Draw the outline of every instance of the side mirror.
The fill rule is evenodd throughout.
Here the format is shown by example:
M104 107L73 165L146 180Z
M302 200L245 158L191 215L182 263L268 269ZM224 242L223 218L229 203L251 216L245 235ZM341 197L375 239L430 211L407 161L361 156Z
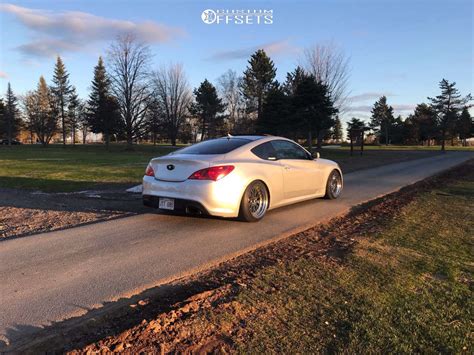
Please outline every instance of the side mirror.
M319 159L320 157L320 153L318 152L313 152L312 157L315 159Z

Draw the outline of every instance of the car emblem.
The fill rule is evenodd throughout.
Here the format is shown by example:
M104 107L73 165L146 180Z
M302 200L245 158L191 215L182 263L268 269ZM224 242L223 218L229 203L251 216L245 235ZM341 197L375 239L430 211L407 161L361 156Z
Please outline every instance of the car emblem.
M176 167L172 164L168 164L170 165L167 165L167 169L171 171L172 170Z

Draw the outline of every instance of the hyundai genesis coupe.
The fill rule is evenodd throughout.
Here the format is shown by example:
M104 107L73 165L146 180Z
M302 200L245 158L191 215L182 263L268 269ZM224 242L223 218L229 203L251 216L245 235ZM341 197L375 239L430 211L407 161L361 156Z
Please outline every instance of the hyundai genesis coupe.
M310 199L322 197L333 199L340 197L343 186L342 172L338 164L332 161L319 158L319 153L315 158L301 146L293 141L282 137L268 136L234 136L230 136L205 141L177 150L165 156L152 159L148 165L143 180L143 204L164 210L181 211L192 214L204 214L223 217L239 217L243 220L251 222L261 220L268 210Z

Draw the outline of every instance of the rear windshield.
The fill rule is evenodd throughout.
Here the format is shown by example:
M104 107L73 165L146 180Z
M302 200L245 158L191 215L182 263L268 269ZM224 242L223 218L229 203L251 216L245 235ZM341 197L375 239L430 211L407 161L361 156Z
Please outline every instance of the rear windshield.
M221 154L225 154L250 142L251 140L240 138L219 138L198 143L189 147L184 148L177 151L173 154L187 154L204 155Z

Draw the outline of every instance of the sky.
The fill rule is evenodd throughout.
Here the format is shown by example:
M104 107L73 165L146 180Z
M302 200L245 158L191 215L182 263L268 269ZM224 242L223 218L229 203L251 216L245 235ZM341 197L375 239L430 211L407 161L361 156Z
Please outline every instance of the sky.
M398 0L226 1L93 0L33 1L0 1L0 93L5 93L8 81L18 96L36 87L40 75L51 82L56 55L61 55L70 74L70 80L82 98L87 97L95 65L100 54L105 57L111 42L121 33L132 32L149 45L153 54L152 69L172 63L181 63L193 88L206 78L212 82L230 68L241 74L245 70L249 56L257 49L264 48L277 66L277 79L283 82L287 72L291 71L300 63L304 50L314 45L331 43L343 51L350 61L350 107L344 116L345 120L353 116L367 120L374 101L384 94L396 112L405 117L412 112L417 103L426 102L426 97L438 95L438 82L444 78L455 82L462 94L473 93L473 2L469 0ZM205 24L200 16L205 9L222 10L258 9L273 10L273 24Z

